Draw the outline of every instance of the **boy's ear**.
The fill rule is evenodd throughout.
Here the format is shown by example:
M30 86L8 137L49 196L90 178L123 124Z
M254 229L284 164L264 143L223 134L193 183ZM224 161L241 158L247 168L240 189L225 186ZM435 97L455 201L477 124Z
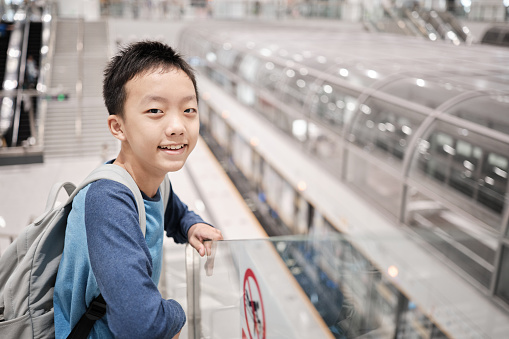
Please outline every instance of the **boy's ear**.
M121 141L125 141L125 135L123 131L123 122L122 118L117 115L109 115L108 118L108 126L110 131L114 137Z

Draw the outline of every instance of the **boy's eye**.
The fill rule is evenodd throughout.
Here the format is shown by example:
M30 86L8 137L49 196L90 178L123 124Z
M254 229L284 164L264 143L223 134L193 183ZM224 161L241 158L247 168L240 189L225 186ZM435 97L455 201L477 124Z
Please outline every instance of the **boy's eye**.
M163 112L159 109L150 109L146 112L153 113L161 113Z
M197 110L193 108L189 108L184 111L186 113L196 113L197 111Z

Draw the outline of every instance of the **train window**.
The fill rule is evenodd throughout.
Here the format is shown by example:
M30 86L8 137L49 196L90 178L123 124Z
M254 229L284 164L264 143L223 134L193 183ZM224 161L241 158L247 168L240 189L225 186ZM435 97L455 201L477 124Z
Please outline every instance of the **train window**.
M479 190L478 201L497 212L497 213L501 213L504 205L504 199L507 188L507 182L508 160L506 156L498 154L494 152L490 152L482 168L481 179L482 185L479 186Z
M493 27L486 31L481 40L481 43L499 45L499 39L501 31L501 29L497 27Z
M499 275L496 289L495 294L500 298L507 304L509 304L509 270L506 268L509 267L509 247L505 244L502 251L501 262L499 266Z
M342 134L343 130L343 126L349 123L357 106L357 95L349 90L327 83L322 83L321 85L315 84L309 89L313 92L311 114L313 118L325 124L338 133Z
M373 153L396 158L402 160L407 149L408 142L424 119L425 116L395 105L376 99L369 99L364 104L360 105L359 112L353 126L352 130L353 138L350 139L356 144Z
M495 44L498 42L499 32L498 30L492 30L494 29L487 31L482 39L482 43Z
M451 107L444 112L498 131L509 134L509 116L505 113L509 111L509 96L491 95L484 96L479 96L465 100Z
M429 180L429 188L433 189L437 194L497 230L501 228L501 221L507 187L507 175L509 163L509 150L505 144L490 137L459 128L439 120L430 130L421 141L410 171L410 176L418 180ZM432 184L439 181L438 185Z
M455 86L450 83L443 83L436 81L433 79L411 78L405 78L389 83L379 89L381 91L406 100L418 104L434 109L446 101L464 92L466 90L461 86Z

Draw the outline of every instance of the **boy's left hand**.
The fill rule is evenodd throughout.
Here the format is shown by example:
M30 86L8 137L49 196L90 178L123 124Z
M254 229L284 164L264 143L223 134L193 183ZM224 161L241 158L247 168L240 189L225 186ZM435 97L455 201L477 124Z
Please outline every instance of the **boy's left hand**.
M206 253L209 257L212 251L211 250L212 242L206 240L224 240L220 230L203 223L198 223L193 225L192 225L188 231L188 241L191 246L197 250L202 258Z

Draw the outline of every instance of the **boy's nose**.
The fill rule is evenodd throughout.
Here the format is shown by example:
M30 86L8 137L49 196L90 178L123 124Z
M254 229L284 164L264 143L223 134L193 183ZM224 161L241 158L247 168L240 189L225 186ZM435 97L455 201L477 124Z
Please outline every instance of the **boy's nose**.
M168 136L173 135L180 135L184 133L185 127L181 117L176 116L172 116L171 118L170 116L167 122L166 133Z

